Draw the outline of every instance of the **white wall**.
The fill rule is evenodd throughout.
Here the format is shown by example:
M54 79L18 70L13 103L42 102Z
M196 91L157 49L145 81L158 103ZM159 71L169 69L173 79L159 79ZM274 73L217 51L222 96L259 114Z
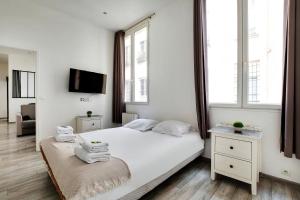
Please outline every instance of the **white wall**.
M6 78L8 75L8 63L2 62L0 62L0 118L6 118L7 116L7 87Z
M176 0L176 1L156 14L152 19L150 23L149 34L150 46L149 61L149 105L145 106L141 105L136 106L132 105L127 106L127 111L134 111L140 113L144 117L155 118L159 120L168 119L176 119L190 122L194 125L196 125L196 109L194 96L193 61L193 35L192 28L193 24L191 0Z
M139 113L143 117L155 118L159 120L168 119L177 119L189 122L195 126L196 124L193 66L193 0L176 0L174 3L156 13L155 17L151 20L150 33L150 62L149 71L150 87L149 105L127 105L127 111ZM228 109L212 109L210 112L211 124L214 125L220 122L227 121L229 122L237 120L245 121L247 123L261 127L265 133L262 144L262 154L263 158L262 169L263 173L291 180L300 183L300 160L287 158L280 154L280 111ZM205 156L210 158L210 140L206 140ZM290 178L280 174L283 169L289 170L291 174Z
M16 122L16 116L21 110L21 105L25 105L30 103L34 103L36 102L36 98L12 98L12 71L14 70L18 70L36 72L36 56L34 52L32 52L16 50L14 51L13 49L8 52L8 67L9 87L9 122Z
M33 5L27 1L9 0L11 1L0 1L0 45L37 51L37 137L37 144L43 138L53 135L57 125L63 125L70 124L75 127L74 116L85 114L87 110L92 110L96 114L104 114L104 127L111 127L112 77L113 45L113 33L95 26L89 23L56 11ZM75 67L87 70L108 74L107 95L91 95L68 92L68 79L70 67ZM80 102L80 97L90 97L90 101L86 103Z

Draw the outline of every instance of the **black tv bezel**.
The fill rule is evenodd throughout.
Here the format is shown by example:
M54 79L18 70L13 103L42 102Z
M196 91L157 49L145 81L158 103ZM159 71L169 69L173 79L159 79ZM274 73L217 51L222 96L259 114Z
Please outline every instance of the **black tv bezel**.
M69 73L69 80L68 91L74 93L78 93L95 94L106 94L106 88L107 78L107 74L104 74L96 72L84 70L79 69L75 68L70 68ZM102 92L92 92L82 91L74 90L70 87L71 85L71 71L74 70L78 70L82 72L86 72L95 74L99 75L103 75L103 85Z

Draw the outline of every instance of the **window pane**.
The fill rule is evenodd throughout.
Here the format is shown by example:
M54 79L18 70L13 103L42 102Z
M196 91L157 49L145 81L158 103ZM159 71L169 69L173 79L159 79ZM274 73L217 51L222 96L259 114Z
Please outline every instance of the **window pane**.
M27 99L28 95L28 89L27 91L28 87L28 79L27 74L29 73L25 72L21 72L21 97L26 97Z
M35 73L29 72L28 73L28 97L32 97L31 98L35 97Z
M147 27L144 28L136 32L135 33L135 52L134 59L135 65L134 76L135 74L134 81L135 85L134 89L135 93L134 92L135 96L134 98L135 102L147 102L147 70L148 72L147 65L147 34Z
M282 74L283 54L283 9L284 7L283 0L248 0L248 104L271 104L280 105L281 103Z
M208 61L209 96L209 103L236 104L237 102L237 67L238 55L237 51L238 47L238 42L237 5L237 0L209 0L207 3L207 39Z
M127 36L125 39L125 102L130 102L131 100L131 81L132 83L131 74L131 68L132 70L131 61L131 36Z

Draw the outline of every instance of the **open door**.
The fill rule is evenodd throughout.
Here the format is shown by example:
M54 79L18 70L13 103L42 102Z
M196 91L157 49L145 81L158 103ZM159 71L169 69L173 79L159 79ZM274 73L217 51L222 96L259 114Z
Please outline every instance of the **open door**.
M7 97L7 122L9 122L9 80L7 76L6 79L6 83Z

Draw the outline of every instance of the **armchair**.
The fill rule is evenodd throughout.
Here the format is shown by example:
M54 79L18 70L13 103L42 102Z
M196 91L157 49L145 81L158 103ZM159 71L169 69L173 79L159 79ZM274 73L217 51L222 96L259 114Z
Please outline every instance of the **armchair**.
M16 118L17 132L17 136L21 136L31 134L35 134L36 130L35 111L35 104L29 104L27 105L21 105L21 112L17 114Z

